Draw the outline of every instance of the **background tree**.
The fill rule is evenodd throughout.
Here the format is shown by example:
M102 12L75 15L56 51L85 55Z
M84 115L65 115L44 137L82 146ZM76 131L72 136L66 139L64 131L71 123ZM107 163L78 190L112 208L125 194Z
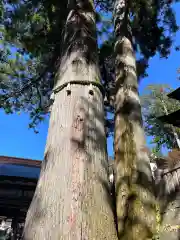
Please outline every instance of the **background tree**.
M136 63L138 82L147 76L148 61L152 57L157 53L162 57L167 58L169 54L175 35L179 28L177 26L175 14L173 8L173 4L177 1L153 1L149 2L136 0L128 2L128 9L130 18L128 24L128 28L129 32L132 36L132 43L136 56ZM115 40L113 34L111 33L108 40L103 43L100 50L100 64L102 73L103 81L104 86L106 90L106 98L105 107L108 112L114 113L114 96L115 92L114 69L115 64L114 63L113 44ZM113 114L108 115L108 121L107 123L110 130L114 129L114 125ZM123 24L123 29L125 26Z
M178 148L176 139L175 138L173 130L174 131L179 135L177 136L180 137L180 132L179 128L174 127L174 130L172 129L172 125L161 122L157 117L161 116L166 115L166 111L165 108L167 109L168 113L174 112L179 109L180 109L180 103L177 101L168 97L167 94L174 90L167 85L160 85L156 84L158 85L149 85L144 92L141 98L143 118L144 118L144 123L146 134L153 137L151 143L155 145L156 152L157 151L161 150L162 147L166 147L169 149Z
M114 46L115 60L115 112L114 147L116 174L116 204L118 224L118 233L119 239L145 239L152 238L153 234L155 234L155 226L156 224L155 211L153 206L154 202L154 195L152 183L152 177L148 154L145 150L145 138L142 124L141 107L138 92L138 80L137 76L135 52L133 48L133 36L131 31L130 18L130 6L128 1L122 0L116 0L114 8L114 28L115 42ZM147 206L147 202L151 203L151 207Z
M120 239L142 239L150 238L154 234L156 221L155 220L155 212L153 208L154 199L154 195L152 183L152 177L149 164L149 159L148 154L144 151L145 145L145 138L142 123L141 107L138 94L138 80L136 67L135 52L138 51L141 55L141 61L146 68L149 58L155 55L158 50L162 57L167 57L169 53L172 41L172 38L166 35L166 26L173 33L177 31L177 26L171 5L164 2L151 1L150 5L144 2L145 6L141 7L142 2L134 1L116 0L114 8L114 23L115 43L114 47L115 57L115 129L114 148L116 167L116 184L118 231ZM152 203L151 207L147 207L147 201ZM166 22L167 18L172 22Z

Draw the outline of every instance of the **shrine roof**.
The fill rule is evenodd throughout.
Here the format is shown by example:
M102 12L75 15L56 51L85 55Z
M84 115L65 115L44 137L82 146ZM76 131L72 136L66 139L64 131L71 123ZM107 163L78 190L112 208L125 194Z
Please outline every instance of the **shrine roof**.
M0 176L5 176L29 178L37 179L39 178L41 163L41 161L27 159L19 158L14 157L0 156Z

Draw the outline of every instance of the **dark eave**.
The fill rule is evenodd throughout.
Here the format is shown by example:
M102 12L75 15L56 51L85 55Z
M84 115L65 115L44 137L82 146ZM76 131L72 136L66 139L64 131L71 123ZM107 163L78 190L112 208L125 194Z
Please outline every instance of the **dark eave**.
M36 160L27 159L21 158L12 157L4 156L0 156L0 163L3 164L10 164L24 166L32 167L36 167L40 168L41 166L42 161Z
M165 123L171 124L176 127L180 127L180 109L176 111L167 115L162 116L158 117L159 120Z
M180 101L180 87L178 88L172 92L168 94L168 97L171 98L175 99Z
M25 216L33 197L40 172L41 165L42 161L12 157L0 156L0 215L12 218L17 215L20 219L20 220L24 221Z

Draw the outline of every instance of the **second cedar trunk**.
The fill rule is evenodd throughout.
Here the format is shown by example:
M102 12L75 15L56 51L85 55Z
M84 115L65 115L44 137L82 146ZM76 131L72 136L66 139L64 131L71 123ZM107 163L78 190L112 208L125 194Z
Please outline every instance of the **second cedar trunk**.
M151 239L155 233L156 227L156 223L154 194L152 176L150 168L150 163L145 145L145 140L141 112L141 107L138 92L138 86L136 70L136 61L132 43L132 38L129 17L129 10L127 0L116 0L114 8L114 29L116 40L114 50L116 58L115 59L116 92L115 101L115 134L114 147L115 155L116 177L116 199L118 230L119 239L140 240Z
M64 51L55 86L55 100L52 108L44 161L43 161L41 173L33 199L27 215L24 231L24 239L30 240L117 240L117 235L114 223L111 201L109 194L108 173L108 167L106 147L106 139L104 126L103 97L101 92L100 77L98 65L96 31L95 13L93 1L88 0L78 6L74 6L70 12L65 26L64 47ZM92 86L88 85L91 81Z

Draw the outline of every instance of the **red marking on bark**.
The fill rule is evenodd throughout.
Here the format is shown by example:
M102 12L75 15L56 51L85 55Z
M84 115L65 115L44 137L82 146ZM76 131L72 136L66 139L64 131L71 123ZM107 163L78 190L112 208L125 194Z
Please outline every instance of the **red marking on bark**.
M71 214L68 219L68 221L71 226L71 230L76 227L76 218L81 214L80 207L81 207L82 195L81 191L82 189L82 182L81 182L83 172L82 171L82 162L85 156L84 155L84 150L85 130L85 110L81 102L77 102L75 106L73 120L71 129L72 129L71 135L72 137L72 143L71 148L72 154L71 185Z
M72 152L73 156L71 178L71 194L72 192L71 201L71 213L69 217L68 218L68 222L72 232L72 228L75 230L74 228L76 227L76 217L80 214L79 209L81 205L82 198L81 188L82 190L81 175L81 166L82 150L79 148L75 149L71 149L75 151Z
M149 149L145 146L142 146L140 149L141 152L146 152L144 153L150 154L150 153Z
M72 212L70 215L71 216L69 216L67 221L68 221L70 225L71 223L71 226L73 226L76 220L75 216Z

